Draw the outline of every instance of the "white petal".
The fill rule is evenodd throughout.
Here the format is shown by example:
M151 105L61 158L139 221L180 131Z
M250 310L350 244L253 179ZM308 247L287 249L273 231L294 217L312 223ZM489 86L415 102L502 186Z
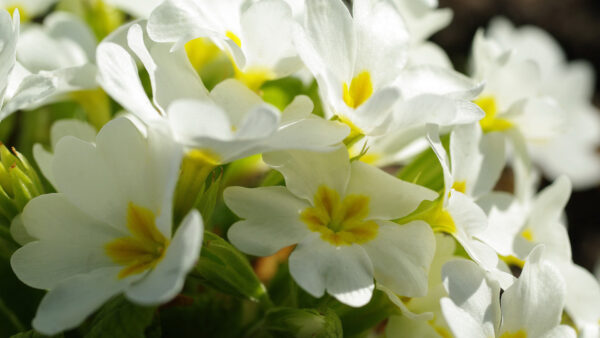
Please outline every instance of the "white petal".
M350 164L347 151L345 147L339 147L335 150L328 153L320 153L298 150L282 152L274 152L263 155L263 160L270 166L283 174L285 178L287 188L295 195L308 201L312 202L315 194L320 186L324 185L336 191L343 197L350 175Z
M391 289L395 293L403 296L416 297L425 296L427 292L428 273L435 251L435 239L430 227L425 222L412 222L401 226L391 222L377 222L380 226L375 239L362 245L372 262L376 281Z
M163 114L172 102L178 99L206 99L208 95L208 91L204 86L197 73L193 68L190 63L184 49L180 49L172 52L170 50L170 44L162 43L154 43L145 38L145 33L143 28L138 24L133 24L130 28L127 35L129 47L133 50L141 61L148 72L152 85L153 95L153 99L156 106L163 110Z
M489 279L486 275L485 271L471 261L463 260L455 260L445 264L442 271L444 283L446 289L452 302L465 312L479 324L486 337L494 336L495 332L499 327L501 318L500 303L500 287L497 282ZM456 327L463 324L452 320L447 318L449 324L456 332Z
M360 161L352 161L350 179L345 195L355 194L362 195L369 197L369 219L391 220L406 216L417 208L422 201L427 200L432 200L438 197L437 193L431 190L418 185L403 181L375 167Z
M565 301L566 285L557 268L547 261L542 261L543 246L537 246L528 257L518 280L508 289L504 292L501 302L503 320L501 332L516 332L522 329L526 330L527 334L536 337L559 325Z
M298 243L310 233L306 225L300 221L300 213L309 205L304 201L294 196L284 187L267 187L251 189L239 187L229 187L224 192L224 199L228 207L236 214L245 220L236 223L230 227L227 236L230 241L239 249L251 255L266 256L273 254L284 247Z
M33 326L36 331L48 335L53 335L78 326L90 315L113 296L118 294L131 282L127 279L118 279L117 277L120 267L96 269L88 274L74 276L62 282L45 295L40 304L33 322Z
M202 147L204 145L194 140L200 137L212 138L222 140L230 140L233 136L231 131L232 127L226 113L218 106L210 102L195 100L178 100L169 106L168 113L168 119L176 137L182 142L188 145L198 147Z
M235 134L236 138L243 140L264 139L274 134L279 124L280 114L274 107L264 104L249 111L240 122L239 128Z
M433 66L415 66L403 71L395 83L401 90L403 98L408 99L419 95L430 94L443 95L454 99L471 100L475 98L482 90L482 85L452 70L442 68Z
M443 314L452 332L456 337L467 338L485 338L489 337L488 334L481 325L482 324L478 322L468 313L459 307L448 298L442 298L440 301Z
M2 106L5 93L8 86L9 75L15 66L16 58L16 49L17 39L19 32L19 16L17 11L14 22L9 13L5 11L0 11L0 40L3 45L0 51L0 107Z
M239 81L231 79L223 81L213 88L210 94L210 98L214 100L216 104L223 108L227 113L232 125L237 126L239 125L250 110L260 105L264 104L261 98L255 93Z
M137 67L135 61L123 47L111 42L104 42L99 45L97 49L97 59L99 75L98 81L104 90L127 110L139 117L144 121L151 121L159 118L159 114L147 96L140 80Z
M275 150L284 150L299 149L323 152L328 152L332 151L347 137L350 132L350 128L344 124L338 122L326 120L322 118L312 115L312 116L286 124L278 129L275 133L264 142L264 152Z
M187 273L191 270L199 257L202 242L203 232L203 224L201 215L197 210L193 210L184 218L171 241L163 258L156 267L141 280L133 284L126 290L125 294L128 299L136 303L144 305L151 305L163 303L169 301L179 293L183 287Z
M16 242L22 246L37 239L33 237L27 232L27 230L24 225L21 213L20 215L15 216L12 221L10 225L10 233L12 237Z
M373 268L369 258L363 248L357 245L335 247L322 239L316 234L302 241L291 254L289 260L290 272L295 281L307 292L316 297L321 297L325 290L341 302L352 307L359 307L369 303L374 288L373 279Z
M545 98L528 99L522 108L522 113L512 119L519 129L528 140L542 142L552 139L558 135L562 134L565 130L566 113L553 98Z
M600 284L589 271L569 261L563 261L556 264L565 280L567 289L566 298L566 310L579 328L583 328L586 324L591 323L600 324L600 307L597 306L600 304Z
M540 336L540 337L545 338L573 338L577 337L577 333L576 332L572 327L565 325L559 325L547 332Z

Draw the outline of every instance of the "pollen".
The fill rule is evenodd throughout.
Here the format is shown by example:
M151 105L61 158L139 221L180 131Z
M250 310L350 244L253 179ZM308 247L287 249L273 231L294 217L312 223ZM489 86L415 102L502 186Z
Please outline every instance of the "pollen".
M367 71L363 71L352 79L349 87L347 83L343 83L343 100L349 107L357 109L360 106L370 98L373 92L373 86L370 73Z
M131 236L119 238L105 245L105 251L110 258L116 263L125 267L117 274L120 279L144 272L155 267L164 257L169 241L156 227L154 213L150 210L134 204L130 202L128 206L126 222Z
M487 133L490 132L504 131L512 128L513 124L508 120L501 118L497 117L497 106L495 98L491 96L486 96L478 99L474 101L485 113L485 117L479 121L483 131Z
M312 231L320 233L322 239L336 246L366 243L376 237L378 230L377 222L365 220L369 213L369 197L361 195L348 195L342 200L336 191L328 187L323 185L318 190L314 197L314 207L308 207L301 213L300 218L308 227Z

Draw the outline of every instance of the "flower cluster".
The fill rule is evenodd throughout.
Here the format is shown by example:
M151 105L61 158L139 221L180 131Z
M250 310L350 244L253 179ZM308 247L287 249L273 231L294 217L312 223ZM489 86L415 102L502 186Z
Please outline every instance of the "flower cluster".
M19 0L1 0L0 19L0 138L4 125L31 139L21 150L36 162L0 144L0 257L8 267L0 269L0 310L0 336L32 330L49 336L67 331L74 336L177 336L328 337L382 335L390 337L600 337L600 284L593 274L573 263L564 210L572 190L600 184L600 114L591 102L593 71L585 61L568 62L555 40L536 27L516 27L501 17L475 34L468 73L457 72L445 52L428 38L451 22L452 12L428 0L339 0ZM553 182L539 192L541 175ZM45 137L30 136L41 128Z

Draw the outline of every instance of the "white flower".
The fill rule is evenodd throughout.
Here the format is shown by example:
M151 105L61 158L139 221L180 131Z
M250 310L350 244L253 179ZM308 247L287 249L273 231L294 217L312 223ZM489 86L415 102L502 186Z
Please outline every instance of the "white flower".
M497 268L498 261L496 253L492 248L479 239L479 234L483 233L487 226L487 216L469 195L475 193L479 190L483 192L491 190L500 172L502 161L494 160L494 157L503 153L486 152L478 153L481 151L479 142L481 133L476 126L468 126L463 129L459 129L451 135L451 150L452 162L449 161L448 156L439 138L437 126L430 125L430 131L427 137L442 166L444 178L444 191L441 199L436 203L423 215L418 215L414 217L423 219L435 229L452 235L464 248L470 257L487 270L491 271ZM486 171L479 171L483 167L482 162L491 167ZM484 161L483 153L491 155L490 160ZM489 143L490 150L496 148L499 144Z
M427 293L427 272L433 256L435 243L431 229L422 222L412 222L402 226L389 221L407 215L424 200L433 198L437 195L428 189L402 181L359 161L350 162L345 148L341 147L331 153L312 153L304 151L277 152L264 155L265 162L282 173L286 181L286 187L270 187L251 189L236 187L226 189L224 195L226 204L243 220L234 224L228 232L228 239L241 250L251 255L268 256L286 246L297 244L289 259L290 273L302 288L315 297L321 297L326 291L345 304L358 307L364 305L370 300L374 287L373 278L399 295L422 296Z
M599 323L600 317L600 286L591 273L573 263L571 255L571 248L564 215L564 209L571 193L571 185L568 178L564 176L558 178L554 183L535 196L530 194L516 198L503 193L495 193L487 196L478 201L488 215L489 221L489 227L478 237L491 246L510 263L521 267L526 256L530 254L534 247L541 244L545 246L544 257L549 260L558 268L566 283L566 309L579 330L583 332L589 332L583 337L594 337L593 333L600 329ZM527 193L533 189L526 189Z
M123 11L130 14L135 17L140 18L148 18L153 10L163 1L161 0L102 0L112 6L118 8Z
M582 61L568 62L566 56L558 42L546 32L539 28L531 26L516 28L506 19L496 18L491 23L488 32L492 38L505 48L513 50L516 58L535 62L540 69L541 82L540 91L555 98L567 112L565 116L565 133L557 136L554 140L541 145L533 144L530 148L532 155L546 175L554 179L564 174L568 176L576 189L591 187L600 181L600 157L596 151L600 141L600 113L592 104L595 77L593 68L588 62Z
M330 150L348 135L348 128L342 124L324 120L311 114L313 107L311 100L305 96L299 96L282 112L273 106L263 102L259 96L238 81L232 79L221 82L209 94L182 49L170 52L169 44L152 42L144 37L143 22L122 29L98 47L99 80L105 90L129 111L147 123L160 122L168 124L175 134L176 139L187 147L202 151L216 163L224 163L254 154L275 150L292 149ZM126 39L127 45L141 61L149 72L153 93L153 103L147 96L141 84L135 62L126 49L113 41Z
M150 17L147 30L154 41L174 43L173 49L180 49L191 40L202 37L210 38L221 49L230 53L236 73L236 77L253 90L258 90L265 81L289 75L299 69L301 65L292 42L292 10L284 0L263 0L248 2L241 0L213 1L191 0L167 0L157 7Z
M6 93L11 91L10 84L10 76L15 66L16 58L16 47L19 31L19 15L18 11L14 12L14 20L7 11L0 10L0 109L3 105L4 100Z
M329 115L334 116L351 126L356 133L368 135L381 135L391 128L391 122L400 123L404 127L438 115L454 114L458 106L473 105L463 101L474 98L481 88L469 80L445 68L430 66L407 67L410 38L402 16L390 1L361 0L353 2L353 17L341 0L308 0L304 27L296 31L294 40L300 56L317 80L322 100ZM428 107L437 109L421 109L428 102ZM402 96L401 107L395 107ZM394 117L393 110L400 117ZM444 109L444 114L439 113L440 109Z
M58 193L43 195L34 199L26 206L22 215L26 230L36 240L17 250L11 259L11 266L20 280L32 287L49 290L41 302L32 326L39 332L50 335L78 326L84 319L114 295L122 293L133 302L146 305L163 303L174 297L181 289L186 275L198 257L202 235L202 219L196 211L190 212L174 234L171 222L173 193L181 157L181 150L164 130L151 128L140 132L129 119L119 118L107 124L99 133L95 145L70 136L62 138L55 147L52 171Z
M443 268L444 284L450 297L441 300L442 311L454 335L458 337L502 337L576 337L575 330L560 323L565 300L565 284L557 269L550 262L542 260L543 247L537 247L528 257L519 279L500 296L500 286L475 264L469 261L461 260L447 263Z
M69 94L98 87L96 80L96 68L94 64L96 40L88 26L76 17L70 14L61 12L55 12L45 18L43 25L33 24L27 25L20 36L16 49L17 63L11 74L7 96L7 100L0 113L0 120L19 109L33 109L45 104L67 98Z

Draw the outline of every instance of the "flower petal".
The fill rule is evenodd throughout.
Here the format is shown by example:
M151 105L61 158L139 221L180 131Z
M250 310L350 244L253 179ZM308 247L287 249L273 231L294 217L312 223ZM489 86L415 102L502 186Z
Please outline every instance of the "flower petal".
M240 217L245 219L234 224L228 231L228 238L237 248L251 255L264 256L271 255L284 247L298 243L310 233L306 225L301 222L300 213L309 205L293 195L284 187L267 187L251 189L239 187L230 187L225 190L224 197L227 206Z

